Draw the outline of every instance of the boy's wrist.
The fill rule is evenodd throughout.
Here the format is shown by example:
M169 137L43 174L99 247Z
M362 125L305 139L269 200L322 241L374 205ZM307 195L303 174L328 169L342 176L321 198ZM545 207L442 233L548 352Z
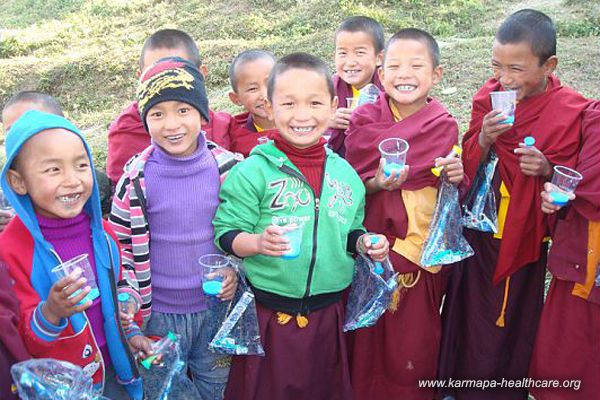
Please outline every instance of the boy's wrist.
M44 318L50 323L54 325L59 325L60 323L62 318L52 311L47 301L42 304L40 311Z

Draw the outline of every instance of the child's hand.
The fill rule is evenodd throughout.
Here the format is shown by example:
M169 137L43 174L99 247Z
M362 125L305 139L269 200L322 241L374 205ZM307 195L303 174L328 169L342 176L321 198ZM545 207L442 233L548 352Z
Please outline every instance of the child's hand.
M281 227L274 225L269 225L262 234L258 235L257 252L259 254L277 257L284 255L288 251L290 250L289 244L289 240L283 235L284 231Z
M365 254L369 255L370 258L375 261L383 261L387 257L389 250L389 243L386 237L382 235L365 234L360 236L358 245L359 247L359 251ZM373 245L371 239L374 235L379 238L378 242Z
M330 126L331 128L345 130L349 127L349 123L350 117L352 113L352 110L348 108L338 108L335 113L331 121Z
M2 232L8 223L9 223L13 216L12 212L8 210L0 210L0 232Z
M149 356L153 355L152 347L153 341L150 339L142 335L137 335L130 338L128 342L129 344L130 350L140 358L143 359L147 358ZM161 357L157 357L154 363L157 363L161 360L157 360Z
M549 193L554 190L552 183L546 182L544 185L544 191L541 192L541 196L542 200L541 207L542 212L548 214L552 214L561 209L563 207L553 203ZM572 201L576 197L574 193L568 193L569 200Z
M519 143L519 148L514 149L514 153L520 156L519 159L520 167L523 174L529 176L540 176L548 178L552 175L552 167L547 159L541 151L534 146L527 146L523 143Z
M77 270L72 272L69 276L63 278L56 282L51 288L47 299L41 311L46 319L52 324L57 325L60 323L60 319L69 317L76 313L84 311L91 306L92 301L88 301L81 305L77 305L91 290L90 286L85 286L87 282L85 278L81 276L82 270ZM69 297L74 293L81 289L81 292L75 296Z
M510 129L514 125L502 123L506 118L500 110L493 110L484 116L482 127L479 137L479 143L482 148L489 148L497 139L500 135Z
M436 158L435 162L435 166L438 167L443 166L444 170L449 182L455 185L457 185L461 183L464 177L464 173L463 166L461 159L453 156L453 157L440 158Z
M222 282L222 287L221 291L216 296L223 301L231 300L234 296L237 288L238 279L235 270L231 269L226 269L224 278Z
M127 328L133 323L134 316L132 315L119 310L119 316L121 323L122 327L126 329Z
M393 170L389 177L385 177L384 169L385 165L385 159L381 158L378 169L375 176L366 182L367 193L373 193L382 190L392 191L399 189L402 184L406 181L409 171L409 166L405 165L401 170Z

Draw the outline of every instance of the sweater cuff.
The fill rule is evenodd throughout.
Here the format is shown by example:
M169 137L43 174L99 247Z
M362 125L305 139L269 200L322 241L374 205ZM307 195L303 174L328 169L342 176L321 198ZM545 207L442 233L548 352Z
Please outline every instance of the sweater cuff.
M236 255L234 256L239 257L233 250L233 242L234 240L237 236L238 235L244 231L240 230L231 230L233 231L229 231L222 235L219 239L219 244L222 250L226 253Z
M142 331L141 330L136 323L132 321L130 325L123 331L125 331L125 335L128 340L135 336L142 335Z
M41 339L49 342L57 339L63 330L67 327L68 321L66 318L61 318L58 325L54 325L46 319L41 310L46 301L43 301L38 304L32 315L31 322L31 328L35 335Z
M358 253L358 240L362 235L366 233L365 231L361 230L353 230L355 231L351 231L348 235L347 244L347 250L349 253L356 254Z

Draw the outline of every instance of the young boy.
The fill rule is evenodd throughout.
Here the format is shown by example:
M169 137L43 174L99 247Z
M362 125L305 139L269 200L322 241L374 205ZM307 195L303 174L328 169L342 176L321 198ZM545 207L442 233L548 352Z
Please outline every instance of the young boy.
M372 328L357 330L351 338L352 382L356 399L433 399L433 389L419 388L418 379L435 379L441 328L439 310L445 287L445 274L439 272L439 268L424 270L420 265L423 244L427 237L436 202L439 179L430 172L434 165L445 166L445 172L452 183L459 184L464 176L459 158L444 158L458 139L457 123L438 101L428 96L431 88L441 80L442 68L439 64L439 46L431 35L421 30L411 28L398 31L387 43L380 76L384 89L377 102L360 108L352 116L347 138L347 159L364 181L367 192L365 227L370 231L382 231L393 245L390 256L394 269L400 273L398 301ZM406 165L401 171L393 171L387 179L383 171L384 161L380 159L379 142L389 138L400 138L409 142Z
M225 399L348 399L352 397L342 326L344 317L342 293L351 283L353 272L353 253L365 252L370 239L362 226L364 198L364 188L357 175L345 161L325 147L324 133L337 106L332 83L326 64L308 53L295 53L282 58L274 67L269 78L267 108L278 129L272 136L273 142L256 147L251 156L232 171L223 185L220 196L221 202L214 221L217 244L225 251L242 258L247 276L256 296L259 328L266 356L234 357L229 383L225 395ZM300 248L290 248L291 244L283 234L286 228L277 225L287 222L301 229L302 238ZM383 259L387 255L388 244L384 237L367 251L375 259ZM297 258L286 259L288 251L299 251Z
M579 148L582 110L590 103L576 92L563 86L553 73L557 64L555 27L551 19L541 12L525 9L512 14L500 26L492 46L492 66L494 77L486 82L474 97L470 126L463 139L463 157L466 175L473 178L479 166L486 160L492 148L499 158L493 182L498 210L498 235L466 229L464 233L475 252L474 256L463 261L453 273L443 311L444 335L441 352L440 378L471 379L522 379L526 376L542 305L546 259L546 219L540 208L540 196L544 182L552 177L552 164L573 164ZM457 399L527 399L526 388L456 390ZM514 124L504 123L506 116L491 108L490 91L516 90L517 103ZM535 138L534 146L524 146L524 139L527 135Z
M142 297L142 312L147 322L145 331L148 335L165 336L169 330L181 334L182 359L192 372L194 386L187 381L173 384L190 387L195 393L189 394L190 398L219 399L227 380L229 359L208 351L208 343L217 331L217 322L202 291L202 271L197 262L200 256L219 252L213 243L214 237L212 222L217 207L220 178L236 161L232 154L207 141L202 132L202 120L209 117L208 103L202 74L194 65L181 58L165 58L148 68L141 76L137 94L139 113L153 143L129 163L124 174L117 185L110 221L121 243L124 264L135 269ZM232 273L224 281L219 297L225 301L232 298L236 288L236 277ZM177 379L188 380L187 375L181 374Z
M274 128L274 123L270 120L265 107L268 76L276 60L272 53L262 50L246 50L235 57L229 68L229 78L233 91L229 93L230 100L235 104L244 108L246 112L234 116L233 122L230 133L231 144L229 149L233 152L237 152L247 157L252 149L259 143L259 137L268 137Z
M63 117L32 110L27 112L12 125L6 140L7 160L0 177L2 188L17 214L0 237L0 258L6 263L15 282L14 289L20 304L20 333L32 357L61 359L80 366L93 378L95 391L111 397L143 399L142 386L131 350L149 352L150 344L133 322L125 332L116 318L116 294L117 280L121 279L119 249L111 230L102 220L98 190L92 168L90 152L79 130ZM81 254L87 254L99 289L99 298L78 304L91 290L80 272L74 271L69 276L59 279L51 271L54 267Z
M381 64L383 50L385 42L383 27L376 21L368 17L360 16L353 16L343 21L335 34L335 50L334 57L336 73L333 78L335 94L338 98L338 103L336 113L330 124L329 138L329 147L343 157L345 153L345 132L349 125L350 117L353 110L347 106L347 98L357 98L360 90L370 83L376 85L379 89L383 90L377 70Z
M558 214L552 234L553 244L548 256L548 268L554 276L543 308L528 375L534 379L559 379L563 387L531 388L530 392L539 400L562 399L582 400L596 398L600 390L600 351L597 334L600 330L600 285L597 280L600 275L600 173L598 169L600 162L598 150L600 145L600 102L596 102L584 111L582 126L582 144L576 169L584 178L575 190L576 197L569 202L564 211L557 212L562 208L553 204L549 195L553 185L545 182L545 190L542 194L542 211L547 214ZM578 381L569 386L562 383L566 380Z
M139 115L137 103L133 101L109 127L108 136L107 175L115 185L123 173L123 169L127 161L150 145L150 138ZM139 62L138 77L150 66L160 59L166 57L180 57L192 63L206 76L208 72L207 67L203 64L197 47L193 39L185 32L174 29L162 29L153 34L144 42ZM214 112L210 109L203 122L203 130L207 138L225 148L230 148L229 131L232 118L230 114L223 112Z
M47 94L35 91L21 91L12 96L5 105L2 114L2 122L6 133L15 121L24 113L29 110L36 110L61 116L64 116L62 108L58 101L54 97ZM109 214L112 195L113 186L104 172L96 168L95 173L100 195L102 214L104 216ZM8 213L0 210L0 232L10 219Z

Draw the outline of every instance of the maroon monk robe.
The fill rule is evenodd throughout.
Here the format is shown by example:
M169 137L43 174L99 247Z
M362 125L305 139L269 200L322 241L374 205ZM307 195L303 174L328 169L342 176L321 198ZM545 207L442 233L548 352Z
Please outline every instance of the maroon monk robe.
M513 151L525 137L531 135L536 138L536 145L551 161L573 166L579 144L580 114L586 100L572 90L560 86L559 80L551 76L545 93L520 102L517 107L514 127L500 136L495 147L500 159L493 182L496 198L500 200L499 189L501 180L505 182L511 196L502 240L494 239L492 234L465 229L465 236L475 251L475 256L459 263L451 275L443 311L443 334L440 355L439 379L520 379L526 377L542 305L547 246L541 242L546 231L545 218L541 212L539 194L542 189L543 179L523 176ZM473 177L480 161L481 155L478 139L483 117L491 110L489 92L500 89L500 85L493 79L486 83L474 97L472 121L463 142L463 159L466 173ZM489 399L527 399L526 389L521 388L509 390L464 390L445 391L455 395L458 400L484 398ZM510 283L505 285L495 285L500 257L508 251L522 251L537 258L517 268L505 268L503 274L510 270ZM500 315L504 316L504 328L501 323ZM517 258L521 254L507 254ZM522 250L524 244L530 247Z
M552 165L560 165L573 166L579 147L581 124L581 113L590 102L572 89L562 86L558 78L550 75L545 93L520 101L516 107L514 127L498 137L494 147L499 157L498 170L511 196L506 218L511 228L504 231L494 278L495 285L522 267L539 259L540 244L546 232L546 221L540 207L541 201L539 197L545 178L525 176L520 169L518 155L513 152L526 136L532 136L536 139L535 147L541 151ZM465 165L465 172L470 178L474 177L482 154L478 139L484 116L491 111L490 92L501 90L501 85L496 79L489 79L474 97L472 117L469 128L463 139L463 158Z
M259 133L254 124L252 116L247 112L233 116L233 121L231 125L230 136L231 141L229 149L234 152L241 153L244 157L248 157L251 151L258 143L258 138L262 136L270 137L271 134L277 129L265 130Z
M581 387L576 391L572 388L538 388L530 390L538 400L568 399L581 400L596 398L600 392L600 349L598 335L600 331L600 287L586 285L586 276L589 269L594 269L595 265L588 265L588 251L597 251L588 248L588 232L589 221L600 221L600 137L600 102L596 102L583 113L582 139L583 143L576 168L584 177L576 190L577 198L568 205L566 214L557 220L556 227L553 233L553 245L549 255L548 266L554 277L543 309L530 368L530 377L537 379L581 380ZM593 277L594 271L589 271Z
M434 389L418 388L418 379L435 379L441 330L439 309L445 288L446 271L436 274L421 271L419 280L414 287L402 289L397 310L393 313L386 311L374 327L361 329L348 334L353 388L356 400L410 399L432 400ZM377 103L362 107L353 114L347 139L347 158L364 181L373 177L379 164L380 154L377 146L382 139L397 137L407 140L410 146L407 156L407 164L411 166L409 176L402 189L415 190L428 186L437 186L438 180L430 171L436 157L444 157L458 138L457 124L440 103L433 99L421 110L399 122L395 122L388 104L388 96L382 93ZM366 196L365 227L370 231L385 234L392 246L396 238L404 238L407 230L407 214L399 191L382 191ZM397 253L389 251L395 270L403 273L420 271L419 267Z
M16 398L11 392L12 378L10 374L10 367L16 362L22 361L31 358L28 353L18 331L18 303L15 295L12 290L12 280L7 272L5 264L0 261L0 366L0 399L12 399Z
M336 74L334 74L333 79L335 95L338 97L338 104L337 108L347 108L347 98L353 96L352 86L347 83ZM346 132L341 129L336 129L330 128L325 135L331 135L328 144L331 149L338 154L343 157L345 156L345 146ZM379 78L378 67L373 74L370 82L379 88L383 92L383 86Z
M109 127L108 134L108 146L106 166L107 175L115 185L123 174L123 168L129 159L143 150L150 145L150 136L146 130L142 122L138 111L137 102L133 102L113 121ZM203 123L201 128L205 132L207 139L212 141L227 149L228 149L230 144L229 133L232 118L230 114L223 112L214 112L209 109L209 123Z

